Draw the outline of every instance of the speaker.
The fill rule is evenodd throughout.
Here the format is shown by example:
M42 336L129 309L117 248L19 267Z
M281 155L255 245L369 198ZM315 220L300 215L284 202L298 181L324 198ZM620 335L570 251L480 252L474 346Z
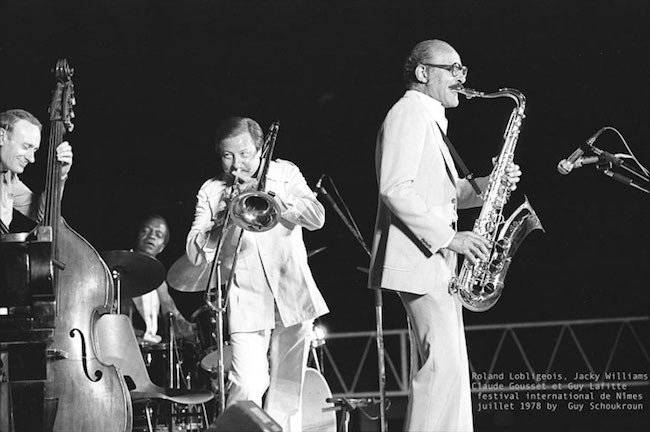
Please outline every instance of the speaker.
M205 432L282 432L282 427L252 401L240 401L228 407L221 415L220 414Z

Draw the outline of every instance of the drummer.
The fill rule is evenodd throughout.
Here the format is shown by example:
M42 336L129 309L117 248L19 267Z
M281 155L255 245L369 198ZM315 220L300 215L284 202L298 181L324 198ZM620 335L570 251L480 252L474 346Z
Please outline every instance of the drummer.
M171 313L174 317L177 335L182 338L193 338L193 330L191 324L181 315L169 293L167 284L164 280L159 287L141 296L135 297L132 300L143 321L145 327L143 341L147 343L159 343L163 338L158 334L160 311L164 317ZM166 221L161 215L153 215L144 219L138 231L135 251L155 258L163 251L170 238L170 230Z

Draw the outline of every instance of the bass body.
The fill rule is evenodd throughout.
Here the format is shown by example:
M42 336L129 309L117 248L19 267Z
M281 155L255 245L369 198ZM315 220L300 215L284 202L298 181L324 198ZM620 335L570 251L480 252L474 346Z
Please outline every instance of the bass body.
M74 103L73 88L71 79L72 71L64 59L58 61L55 70L57 81L50 110L51 126L48 153L48 173L46 179L46 201L43 225L52 227L52 257L55 306L54 329L52 339L47 346L47 379L45 387L45 411L49 421L46 430L58 432L126 432L132 430L132 410L130 394L124 378L115 367L102 363L97 355L98 345L95 328L99 316L110 311L113 300L113 284L108 268L95 249L81 236L69 227L61 216L61 196L62 188L61 167L56 158L56 147L62 142L64 133L72 128L72 107Z

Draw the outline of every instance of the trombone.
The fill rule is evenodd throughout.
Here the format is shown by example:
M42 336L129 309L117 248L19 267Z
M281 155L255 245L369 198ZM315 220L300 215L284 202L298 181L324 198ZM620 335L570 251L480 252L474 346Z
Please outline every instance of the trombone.
M270 164L279 128L279 122L275 121L271 125L262 148L261 159L256 190L239 193L237 189L239 178L235 177L229 197L225 216L221 226L216 249L209 276L204 300L206 304L215 315L216 320L216 342L218 349L218 353L216 369L218 384L219 413L223 413L225 409L225 371L223 354L224 340L224 324L223 317L226 310L226 301L229 290L233 282L237 260L242 241L244 231L263 232L270 230L277 225L281 212L280 208L272 193L264 192L266 177ZM222 249L226 231L233 225L238 226L240 230L225 291L222 287L221 273ZM216 279L215 286L211 286L214 275Z
M255 191L244 192L237 195L231 200L228 212L231 218L233 223L245 230L255 232L264 232L271 229L277 225L281 211L279 206L272 193L266 193L264 190L266 183L266 177L274 149L280 122L275 121L271 126L263 147L261 157L263 166L262 171L258 176L258 184ZM236 176L235 184L239 181Z

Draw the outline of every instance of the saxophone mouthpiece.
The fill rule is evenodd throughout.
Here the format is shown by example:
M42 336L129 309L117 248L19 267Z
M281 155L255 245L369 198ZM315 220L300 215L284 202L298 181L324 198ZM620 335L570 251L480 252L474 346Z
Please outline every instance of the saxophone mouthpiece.
M452 90L458 92L458 93L463 95L468 99L470 99L474 97L478 97L483 96L483 93L476 90L471 89L464 87L460 82L449 87Z

